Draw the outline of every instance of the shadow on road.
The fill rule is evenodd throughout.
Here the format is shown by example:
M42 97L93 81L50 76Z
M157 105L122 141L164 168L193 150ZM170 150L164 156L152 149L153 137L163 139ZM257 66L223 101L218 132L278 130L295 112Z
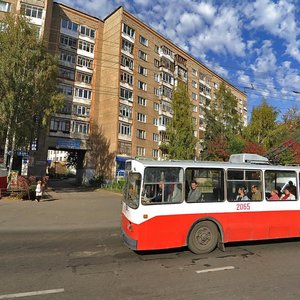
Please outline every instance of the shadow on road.
M68 178L64 179L50 179L48 184L48 188L50 191L54 191L58 193L63 192L81 192L92 191L96 189L92 187L88 187L82 186L77 184L76 179L77 178Z

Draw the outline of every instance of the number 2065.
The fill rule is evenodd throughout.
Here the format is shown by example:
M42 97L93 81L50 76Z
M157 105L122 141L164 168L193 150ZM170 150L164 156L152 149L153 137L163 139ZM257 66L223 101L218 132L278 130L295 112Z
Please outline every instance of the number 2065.
M250 203L238 203L236 206L236 210L250 210Z

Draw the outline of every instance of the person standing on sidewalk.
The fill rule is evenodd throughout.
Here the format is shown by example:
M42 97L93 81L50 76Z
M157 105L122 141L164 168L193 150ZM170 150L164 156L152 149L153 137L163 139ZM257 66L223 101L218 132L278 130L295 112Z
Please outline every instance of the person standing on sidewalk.
M42 188L42 184L40 180L37 182L36 191L35 189L36 195L36 199L34 200L39 202L42 196L42 191L43 193Z

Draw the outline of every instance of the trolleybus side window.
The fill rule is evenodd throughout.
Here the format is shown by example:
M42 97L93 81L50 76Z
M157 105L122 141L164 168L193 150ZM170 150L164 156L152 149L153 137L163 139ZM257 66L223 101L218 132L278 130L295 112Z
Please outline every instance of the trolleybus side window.
M142 204L152 204L175 203L179 203L183 201L183 169L178 167L146 167L144 175L144 181L142 193Z
M263 198L262 187L263 189L262 182L262 172L259 170L241 170L236 169L232 170L227 170L227 197L228 201L261 201Z
M206 168L186 168L186 185L185 198L187 202L219 202L224 201L224 169ZM196 189L198 190L197 193L199 195L198 199L189 200L189 194L192 188L191 184L194 179L197 183Z
M270 201L277 200L296 200L298 196L297 181L297 176L296 172L292 171L286 171L267 170L265 173L265 188L266 194L265 192L266 199Z

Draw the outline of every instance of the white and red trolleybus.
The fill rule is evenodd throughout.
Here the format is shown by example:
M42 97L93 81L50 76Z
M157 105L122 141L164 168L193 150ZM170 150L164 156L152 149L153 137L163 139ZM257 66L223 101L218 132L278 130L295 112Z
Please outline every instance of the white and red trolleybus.
M191 251L198 254L210 252L215 249L218 244L224 250L224 243L238 241L243 241L298 237L300 236L299 167L270 165L266 158L253 154L232 155L229 162L164 161L138 160L127 160L126 165L127 178L122 205L122 234L125 242L132 250L148 250L173 248L188 246ZM241 188L245 193L242 198L239 194ZM189 197L190 193L195 193L196 197ZM192 185L197 188L190 192ZM287 189L293 193L288 195ZM276 201L270 194L275 195Z

